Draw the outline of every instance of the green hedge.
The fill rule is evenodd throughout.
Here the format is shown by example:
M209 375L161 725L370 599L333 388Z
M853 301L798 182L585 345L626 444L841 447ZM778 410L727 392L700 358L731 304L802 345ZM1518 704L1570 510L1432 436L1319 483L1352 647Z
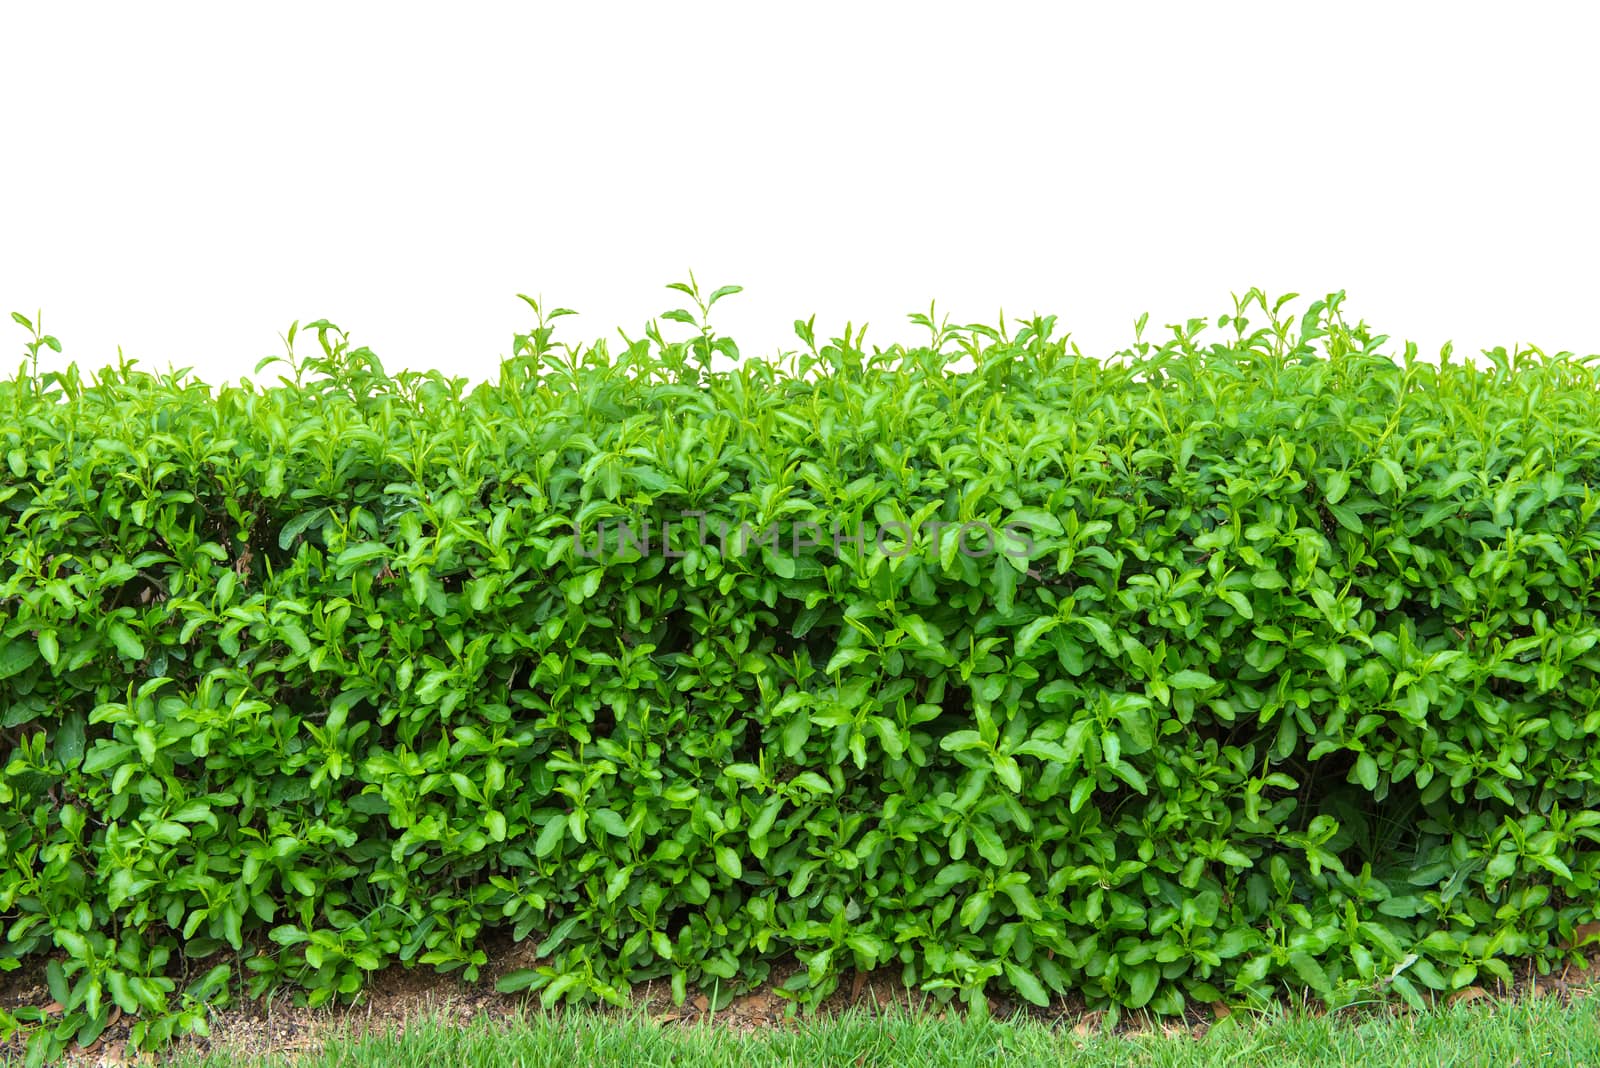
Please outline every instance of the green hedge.
M1385 339L1343 319L1337 294L1294 316L1254 291L1227 316L1189 322L1104 361L1083 356L1043 317L1001 332L913 317L933 333L928 346L870 349L852 331L776 360L745 358L705 322L711 298L689 285L691 337L559 346L544 312L491 384L384 370L325 321L296 338L279 384L217 388L120 364L93 378L26 368L0 386L0 694L6 762L0 784L0 965L46 967L62 1016L5 1015L49 1042L95 1035L119 1006L149 1044L202 1025L207 1001L290 983L316 1003L357 993L368 973L396 962L475 974L494 934L536 940L540 964L503 982L555 998L618 998L647 978L725 998L793 955L791 991L819 999L855 969L894 968L921 989L1045 1001L1060 994L1161 1012L1308 990L1333 1004L1392 990L1408 1000L1508 977L1515 958L1559 967L1597 918L1600 693L1600 373L1574 357L1498 351L1476 364L1382 355ZM600 531L651 522L648 550Z

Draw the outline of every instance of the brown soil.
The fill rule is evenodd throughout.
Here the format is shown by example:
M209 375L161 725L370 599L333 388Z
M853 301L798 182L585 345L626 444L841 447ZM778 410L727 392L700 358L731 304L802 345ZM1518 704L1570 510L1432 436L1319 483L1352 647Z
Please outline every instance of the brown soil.
M506 939L487 945L490 960L474 983L428 970L393 967L376 974L356 1002L313 1009L295 1006L288 993L240 1003L212 1014L209 1037L181 1039L174 1051L226 1053L234 1062L251 1063L270 1055L287 1059L318 1050L329 1038L403 1031L411 1021L422 1019L487 1020L509 1026L527 1017L537 997L496 993L493 983L507 972L535 965L532 939L519 944ZM692 991L684 1005L674 1005L666 982L645 984L633 990L632 1011L664 1026L705 1021L743 1033L798 1025L800 1017L797 1005L775 991L799 966L792 961L775 964L770 982L713 1012L705 992ZM850 1009L878 1011L960 1012L959 1002L944 1006L930 996L906 989L896 970L888 969L847 979L819 1008L824 1017ZM1472 987L1450 996L1450 1002L1552 996L1565 999L1600 988L1599 947L1581 967L1538 978L1529 970L1510 986ZM990 1011L998 1017L1025 1016L1083 1037L1104 1031L1103 1014L1073 1000L1063 1000L1047 1009L991 997ZM114 1012L114 1022L91 1047L70 1049L64 1064L81 1068L160 1063L154 1056L137 1054L127 1047L131 1020ZM1199 1037L1230 1010L1220 1004L1175 1020L1130 1013L1116 1031ZM38 1006L59 1011L45 987L42 964L37 963L0 978L0 1007ZM22 1045L14 1039L0 1046L0 1064L20 1060ZM1393 1003L1375 1011L1400 1013L1405 1007Z

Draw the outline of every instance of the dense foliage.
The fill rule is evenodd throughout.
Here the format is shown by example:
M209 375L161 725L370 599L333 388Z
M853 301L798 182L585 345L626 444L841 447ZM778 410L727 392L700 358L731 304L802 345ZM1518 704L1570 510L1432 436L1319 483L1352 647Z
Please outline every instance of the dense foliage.
M1106 361L1083 356L1042 317L1006 333L913 317L933 333L926 347L871 349L852 331L777 360L745 359L705 321L714 296L690 286L692 338L560 347L543 312L492 383L386 371L322 321L314 357L292 329L286 377L218 389L120 364L93 377L26 368L0 386L0 914L5 968L42 961L62 1013L39 1025L47 1038L93 1037L115 1009L139 1015L143 1042L202 1025L207 1000L289 983L317 1002L357 993L367 973L396 962L475 974L495 931L537 940L540 964L504 982L555 998L619 998L652 977L723 998L797 956L790 991L816 999L854 969L895 968L920 988L1045 1001L1072 990L1098 1004L1168 1011L1307 988L1330 1003L1392 989L1407 1000L1508 976L1513 959L1556 967L1594 927L1600 859L1600 494L1600 372L1569 356L1492 353L1480 364L1393 357L1331 297L1294 316L1254 291L1217 321L1193 320ZM648 521L655 544L599 541L602 526Z

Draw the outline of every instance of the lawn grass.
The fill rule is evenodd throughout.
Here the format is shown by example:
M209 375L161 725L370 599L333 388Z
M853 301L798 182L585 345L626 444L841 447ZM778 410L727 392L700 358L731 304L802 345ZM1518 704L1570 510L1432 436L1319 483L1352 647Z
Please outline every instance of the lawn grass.
M1554 998L1475 1003L1398 1016L1345 1013L1316 1018L1284 1012L1214 1027L1202 1039L1182 1035L1084 1036L1038 1023L988 1021L910 1013L856 1014L800 1022L796 1027L742 1034L714 1025L655 1024L646 1017L617 1017L577 1011L530 1017L511 1026L485 1021L464 1025L434 1019L416 1022L403 1035L334 1040L319 1052L258 1062L221 1054L173 1060L184 1068L240 1068L247 1064L317 1068L392 1068L409 1065L448 1068L510 1065L579 1068L604 1065L757 1068L784 1066L976 1066L1133 1065L1196 1068L1215 1066L1380 1065L1386 1068L1480 1065L1500 1067L1600 1065L1600 999L1588 995L1565 1004Z

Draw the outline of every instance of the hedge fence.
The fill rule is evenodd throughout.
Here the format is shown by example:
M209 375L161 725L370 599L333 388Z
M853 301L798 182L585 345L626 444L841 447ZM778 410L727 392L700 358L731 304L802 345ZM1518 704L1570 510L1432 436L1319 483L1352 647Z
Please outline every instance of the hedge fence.
M33 1032L35 1059L98 1035L120 1009L144 1046L203 1028L207 1005L288 984L316 1004L357 994L370 973L395 963L477 975L492 937L536 940L539 964L500 981L556 1000L623 997L652 978L723 1001L796 959L782 988L811 1003L857 970L895 968L911 986L983 1006L989 993L1166 1012L1307 991L1332 1005L1390 992L1408 1001L1564 965L1596 931L1600 861L1600 374L1584 359L1497 350L1476 363L1384 355L1385 339L1343 317L1338 293L1295 315L1254 290L1217 320L1192 320L1103 361L1084 356L1043 316L1003 331L918 317L929 343L876 349L851 329L777 359L745 358L707 322L713 295L686 284L688 337L562 346L546 308L487 385L433 373L391 373L325 320L291 332L281 378L214 389L181 374L38 372L37 354L59 346L24 317L34 359L0 387L0 967L41 969L61 1012L5 1011L0 1030Z

